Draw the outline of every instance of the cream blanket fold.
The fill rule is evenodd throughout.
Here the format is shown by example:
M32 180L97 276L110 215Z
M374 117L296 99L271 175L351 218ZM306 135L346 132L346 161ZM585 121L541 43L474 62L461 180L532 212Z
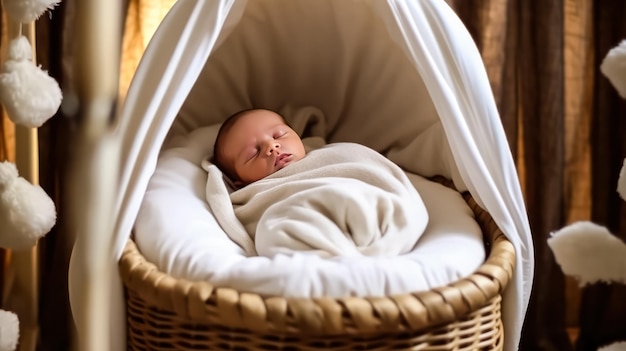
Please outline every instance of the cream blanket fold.
M347 143L335 143L310 152L301 160L284 168L265 178L229 194L220 171L215 165L208 166L208 178L206 192L208 203L219 223L232 240L242 247L250 255L274 256L280 254L308 253L327 258L337 256L392 256L406 253L413 249L428 223L428 214L419 194L399 167L375 151L359 144Z

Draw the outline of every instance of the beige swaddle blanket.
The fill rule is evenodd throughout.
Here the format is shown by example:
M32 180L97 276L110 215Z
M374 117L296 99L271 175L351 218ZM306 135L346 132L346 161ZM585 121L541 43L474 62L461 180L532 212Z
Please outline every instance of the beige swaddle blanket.
M301 160L284 168L265 178L229 193L221 171L214 165L207 166L208 176L206 194L209 205L220 225L230 237L250 255L274 256L278 254L310 253L323 257L363 255L372 256L390 256L402 254L412 250L428 223L428 214L419 194L399 167L377 152L362 145L350 143L336 143L311 151Z

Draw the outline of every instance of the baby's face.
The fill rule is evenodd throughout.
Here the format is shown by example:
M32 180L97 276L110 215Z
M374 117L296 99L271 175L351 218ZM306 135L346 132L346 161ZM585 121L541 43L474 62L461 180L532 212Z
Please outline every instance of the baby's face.
M228 132L220 146L226 162L230 164L243 186L263 178L290 164L302 159L305 155L305 148L298 134L288 126L278 114L265 110L252 110L239 118Z

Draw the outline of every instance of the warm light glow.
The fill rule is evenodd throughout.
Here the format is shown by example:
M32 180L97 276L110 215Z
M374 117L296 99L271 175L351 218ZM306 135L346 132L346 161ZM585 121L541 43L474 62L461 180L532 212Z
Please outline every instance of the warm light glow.
M130 0L129 3L127 16L125 22L125 30L123 36L119 93L122 98L125 96L140 59L144 51L157 28L160 23L169 10L177 0Z

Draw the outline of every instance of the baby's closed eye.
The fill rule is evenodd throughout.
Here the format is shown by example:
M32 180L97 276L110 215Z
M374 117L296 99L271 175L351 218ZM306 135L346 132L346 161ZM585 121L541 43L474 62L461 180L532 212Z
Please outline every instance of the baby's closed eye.
M258 147L256 147L252 149L248 152L246 159L246 162L251 160L259 154L260 150L260 148Z
M274 139L278 139L283 137L287 135L287 132L285 131L281 132L279 132L274 134Z

